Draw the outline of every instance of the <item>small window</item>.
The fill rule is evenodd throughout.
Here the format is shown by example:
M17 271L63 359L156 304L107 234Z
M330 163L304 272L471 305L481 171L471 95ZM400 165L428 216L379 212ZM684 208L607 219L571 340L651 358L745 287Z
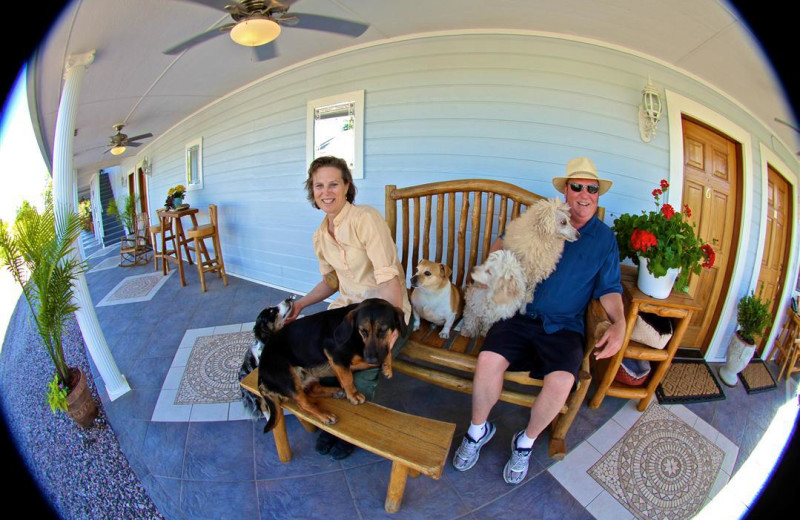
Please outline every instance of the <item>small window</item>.
M332 155L344 159L348 164L354 179L360 179L364 176L363 165L364 90L352 92L310 101L307 105L307 167L315 159L322 156Z
M186 166L186 186L188 191L203 189L203 176L202 153L202 137L188 143L185 150Z

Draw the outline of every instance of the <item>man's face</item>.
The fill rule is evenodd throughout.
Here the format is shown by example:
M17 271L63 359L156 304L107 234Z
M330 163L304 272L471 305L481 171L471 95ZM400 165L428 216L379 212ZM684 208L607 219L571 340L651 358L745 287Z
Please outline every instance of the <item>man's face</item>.
M596 212L598 204L599 193L592 194L588 192L587 186L594 186L599 188L599 183L596 179L586 178L572 178L567 184L565 190L565 199L570 208L571 223L578 230L589 221ZM580 186L580 191L574 191Z

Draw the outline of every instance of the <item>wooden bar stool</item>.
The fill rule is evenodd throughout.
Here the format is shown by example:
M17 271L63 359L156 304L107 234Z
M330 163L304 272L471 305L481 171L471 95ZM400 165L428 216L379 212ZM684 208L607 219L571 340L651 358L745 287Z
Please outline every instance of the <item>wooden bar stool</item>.
M150 234L150 238L153 249L154 268L157 272L159 268L159 258L163 259L164 255L163 250L164 248L162 243L161 236L163 229L161 214L164 210L157 210L158 220L158 224L150 226L149 230ZM167 231L167 235L164 239L172 243L172 247L170 251L174 251L175 249L174 233L171 227Z
M216 205L212 204L209 207L210 223L194 227L186 232L187 240L194 240L194 249L196 262L201 283L202 291L206 292L206 285L204 275L207 272L216 272L218 276L222 278L225 285L228 285L227 277L225 271L219 236L219 230ZM205 239L212 239L214 256L212 259L205 244Z
M790 377L793 373L800 372L800 368L797 363L800 358L800 317L792 311L791 306L787 310L787 318L780 333L776 338L775 342L777 361L781 366L777 381L779 381L784 377Z

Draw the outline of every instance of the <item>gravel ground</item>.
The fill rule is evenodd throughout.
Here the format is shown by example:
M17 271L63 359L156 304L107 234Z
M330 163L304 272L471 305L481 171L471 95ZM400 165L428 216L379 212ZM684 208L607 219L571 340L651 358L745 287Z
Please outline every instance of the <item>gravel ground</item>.
M2 494L18 505L27 502L25 516L39 518L54 511L63 519L163 519L131 468L106 417L93 380L85 346L76 321L72 318L64 339L65 356L69 365L80 367L87 376L91 391L100 412L92 428L81 429L64 412L53 415L46 401L46 385L52 378L54 371L52 363L29 320L29 310L25 301L20 300L10 320L0 355L0 405L10 441L3 446L4 452L12 450L10 460L14 462L13 445L39 488L25 484L22 472L7 472ZM22 491L10 493L7 484L10 476L15 489L21 487ZM23 496L24 492L33 493L33 497ZM12 468L3 463L4 471ZM39 508L33 516L31 508Z

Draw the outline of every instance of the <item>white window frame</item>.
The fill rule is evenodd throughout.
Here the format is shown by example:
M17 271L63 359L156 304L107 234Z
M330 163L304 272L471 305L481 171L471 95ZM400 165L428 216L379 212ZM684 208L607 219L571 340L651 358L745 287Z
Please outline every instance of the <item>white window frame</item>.
M353 103L352 113L354 120L354 144L353 163L350 168L353 179L364 179L363 156L364 101L365 95L365 90L358 90L317 99L307 102L307 120L306 145L307 157L306 168L308 168L315 158L315 123L315 114L318 109L340 104Z
M204 185L203 166L203 139L201 137L188 142L185 147L185 171L186 187L187 191L202 190ZM197 150L197 168L196 175L192 175L191 167L190 154L195 147ZM194 183L189 180L194 178Z

